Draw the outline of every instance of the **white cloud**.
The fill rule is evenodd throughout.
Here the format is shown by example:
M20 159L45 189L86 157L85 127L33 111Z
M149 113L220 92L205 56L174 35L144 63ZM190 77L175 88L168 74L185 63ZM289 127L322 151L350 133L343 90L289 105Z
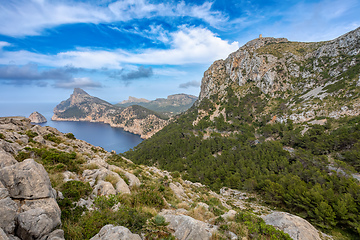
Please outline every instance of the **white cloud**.
M0 41L0 49L1 51L3 47L10 46L11 44L7 42L3 41Z
M226 21L227 17L220 12L211 10L212 3L206 2L201 5L187 5L183 1L177 4L164 3L152 4L147 0L128 0L118 1L111 3L107 6L98 6L87 3L81 3L73 1L64 1L56 2L45 0L7 0L0 3L0 22L3 22L0 26L0 34L12 36L40 35L44 29L55 27L63 24L84 23L109 23L119 21L128 21L133 19L137 19L157 17L180 17L187 16L201 19L214 27Z
M73 51L62 52L52 56L29 52L30 51L7 52L3 52L3 56L0 60L0 64L6 64L11 61L18 65L25 64L32 62L48 66L57 67L71 65L75 67L100 69L104 67L111 69L122 69L122 65L127 64L174 65L178 65L196 63L207 64L212 62L221 58L226 58L232 52L236 51L239 47L238 41L230 43L218 37L208 29L197 27L189 27L183 26L177 31L169 34L170 42L170 49L152 49L138 50L138 52L131 52L120 49L107 51L103 50L95 50L83 48Z

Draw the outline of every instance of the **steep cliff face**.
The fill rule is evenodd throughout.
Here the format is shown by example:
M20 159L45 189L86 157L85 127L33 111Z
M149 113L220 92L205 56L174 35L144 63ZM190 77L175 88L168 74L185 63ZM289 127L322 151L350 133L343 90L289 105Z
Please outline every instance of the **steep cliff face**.
M229 55L227 59L214 62L210 68L205 72L202 81L198 104L205 98L221 102L227 101L227 89L232 88L239 99L244 97L256 86L262 93L262 98L267 101L267 110L264 114L275 112L274 107L281 98L286 105L286 111L281 114L277 114L278 119L291 119L297 122L307 121L318 116L340 117L346 115L358 115L360 111L359 90L360 80L359 76L360 70L360 28L330 41L313 43L291 42L284 38L260 38L250 41L237 51Z
M140 106L133 106L126 108L115 106L105 101L90 95L81 89L75 88L73 93L70 98L62 102L54 108L54 114L51 120L58 121L80 121L101 122L109 124L113 127L120 127L127 131L138 134L143 138L148 138L168 124L168 119L152 111Z

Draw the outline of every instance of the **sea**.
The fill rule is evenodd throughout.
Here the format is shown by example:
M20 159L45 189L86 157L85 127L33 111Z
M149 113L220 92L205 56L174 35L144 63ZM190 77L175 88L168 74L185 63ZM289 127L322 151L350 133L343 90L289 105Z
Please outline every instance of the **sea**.
M37 124L41 126L48 126L53 127L64 133L73 133L76 138L83 140L95 146L99 146L108 151L114 150L117 153L123 153L133 148L143 141L142 140L139 135L134 134L127 132L120 128L112 128L109 124L85 122L57 121L52 121L51 118L53 114L53 109L59 103L12 103L0 102L0 117L11 116L23 116L28 117L32 112L36 111L42 114L47 119L48 123Z

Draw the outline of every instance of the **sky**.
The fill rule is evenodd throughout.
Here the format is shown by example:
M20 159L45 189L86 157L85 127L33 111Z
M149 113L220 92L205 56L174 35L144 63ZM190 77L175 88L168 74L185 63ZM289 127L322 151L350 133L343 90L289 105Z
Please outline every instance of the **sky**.
M82 88L90 94L113 103L125 100L130 96L149 99L164 98L171 94L184 93L198 96L203 73L215 60L223 59L250 40L257 38L261 34L265 37L285 37L292 41L316 41L331 40L360 26L360 0L217 0L209 1L109 0L0 0L0 103L15 102L59 102L68 98L75 87Z

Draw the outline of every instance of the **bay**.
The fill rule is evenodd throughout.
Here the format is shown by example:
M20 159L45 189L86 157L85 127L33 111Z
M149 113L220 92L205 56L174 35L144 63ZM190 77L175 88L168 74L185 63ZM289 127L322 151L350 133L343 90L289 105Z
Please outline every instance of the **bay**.
M62 122L58 121L52 121L51 118L53 114L53 109L59 103L8 103L0 102L0 117L9 116L23 116L28 117L32 112L37 111L46 117L48 121L47 123L37 124L41 126L48 126L53 127L64 133L73 133L77 139L83 140L93 145L101 147L108 151L114 150L118 153L123 153L138 145L142 140L139 135L137 135L127 132L120 128L112 128L110 125L102 123L80 122L76 122L66 121Z

